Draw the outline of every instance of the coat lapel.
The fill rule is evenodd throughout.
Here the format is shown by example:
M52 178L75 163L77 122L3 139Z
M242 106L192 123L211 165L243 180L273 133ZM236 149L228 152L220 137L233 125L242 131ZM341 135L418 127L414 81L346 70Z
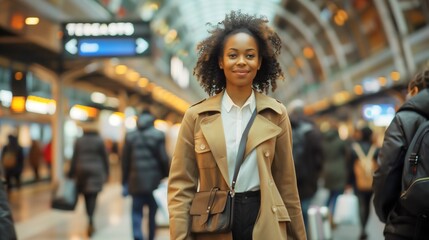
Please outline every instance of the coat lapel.
M226 146L224 133L222 120L220 112L221 112L221 100L224 92L222 92L214 96L199 104L200 109L196 111L199 113L208 112L212 112L208 116L203 118L200 126L203 134L211 150L220 171L227 184L229 185L229 178L227 161L226 156Z
M248 138L246 146L245 155L246 156L256 147L263 142L278 135L281 131L281 128L276 125L267 119L260 115L257 115L252 126L251 127L249 131Z
M272 138L281 133L281 128L276 125L267 119L259 113L265 109L270 109L280 114L282 113L278 103L273 99L261 93L255 92L256 104L256 110L258 111L258 115L256 117L253 124L250 129L246 146L245 155L246 156L256 147L263 142L271 138Z

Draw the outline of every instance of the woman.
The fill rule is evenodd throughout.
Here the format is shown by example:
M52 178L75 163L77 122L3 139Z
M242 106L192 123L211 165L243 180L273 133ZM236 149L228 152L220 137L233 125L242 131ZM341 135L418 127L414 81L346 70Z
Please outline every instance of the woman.
M1 161L2 162L6 181L7 191L10 192L13 186L12 180L15 180L16 188L20 190L21 184L21 176L23 171L24 165L24 152L22 146L19 145L18 138L17 136L10 134L8 137L8 143L4 146L2 150Z
M32 142L32 144L29 151L28 158L30 165L34 173L35 181L36 181L40 180L39 169L40 162L42 157L42 150L41 150L39 142L37 140L33 139Z
M419 126L429 118L429 70L428 69L416 75L409 84L408 89L408 94L410 98L401 106L385 133L384 141L378 157L379 167L374 176L374 183L373 187L374 193L374 203L375 211L382 222L386 223L384 231L385 239L389 240L404 239L427 239L429 235L429 222L413 216L399 204L399 200L401 188L401 181L404 164L404 157L406 150Z
M211 97L189 108L183 119L171 165L168 189L168 198L170 218L170 238L175 240L188 239L277 239L306 239L306 235L297 190L291 144L292 137L290 124L286 109L281 103L261 93L276 89L276 80L284 76L277 60L281 46L281 41L277 34L267 26L267 19L233 11L211 31L211 35L198 45L199 56L194 72L203 88ZM190 226L191 221L190 206L197 191L209 191L214 187L218 187L222 190L227 190L231 187L239 140L254 110L258 113L249 131L245 154L235 186L234 224L231 232L210 234L193 233Z
M369 219L370 208L371 200L373 193L372 187L373 175L378 166L376 161L379 149L377 147L373 142L373 132L371 128L367 126L358 129L357 135L357 139L351 143L351 151L348 168L348 178L345 192L351 192L353 187L359 201L359 205L361 230L359 239L367 239L366 227Z
M76 179L77 190L84 195L87 215L89 224L87 230L89 237L94 233L93 214L95 209L97 196L102 189L102 187L108 178L109 173L109 169L107 153L103 140L99 135L95 126L90 123L86 123L83 127L84 135L77 139L75 143L74 150L68 177Z

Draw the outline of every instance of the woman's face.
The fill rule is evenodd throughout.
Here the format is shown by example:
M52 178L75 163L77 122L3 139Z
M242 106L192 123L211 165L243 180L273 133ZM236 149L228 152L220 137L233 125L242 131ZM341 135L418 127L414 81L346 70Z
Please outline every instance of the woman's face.
M239 32L228 37L225 42L223 52L221 57L219 60L219 65L221 69L223 69L226 79L226 86L247 87L247 86L251 87L254 79L261 65L261 59L259 55L259 51L256 39L247 33Z

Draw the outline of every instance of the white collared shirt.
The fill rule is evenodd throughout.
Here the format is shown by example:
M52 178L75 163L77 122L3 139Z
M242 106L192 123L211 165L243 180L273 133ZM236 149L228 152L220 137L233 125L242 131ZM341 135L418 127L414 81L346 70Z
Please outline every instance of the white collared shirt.
M234 103L225 90L222 100L221 114L223 123L226 146L229 178L230 184L232 183L235 167L238 149L242 134L252 114L256 109L256 99L253 91L245 103L241 108ZM252 191L259 190L260 186L260 182L255 148L246 158L243 162L240 169L235 187L235 191L238 192Z

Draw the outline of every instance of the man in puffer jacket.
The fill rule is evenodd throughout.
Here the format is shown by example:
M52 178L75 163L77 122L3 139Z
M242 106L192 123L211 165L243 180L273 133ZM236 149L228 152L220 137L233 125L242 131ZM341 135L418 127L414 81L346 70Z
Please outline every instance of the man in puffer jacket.
M143 240L142 228L143 206L148 204L149 210L149 240L153 240L155 236L156 226L155 217L157 209L157 204L152 193L158 186L163 178L167 177L169 170L169 161L165 146L165 136L163 132L154 128L154 116L150 113L146 111L139 116L137 123L137 130L128 133L125 139L125 143L123 148L122 161L122 181L124 188L124 195L130 194L132 197L132 214L133 236L135 240Z
M419 83L420 91L408 100L404 104L398 111L395 117L386 131L384 141L378 157L378 161L379 167L374 176L373 186L374 194L374 202L375 210L380 220L386 223L384 231L385 239L389 240L404 239L427 239L429 235L429 221L423 221L416 217L410 215L399 203L402 175L404 164L404 157L406 150L419 126L429 118L429 69L415 76L415 78L410 82L409 92L412 93L410 87L414 88L416 82Z
M7 198L6 187L5 189L4 180L2 166L0 166L0 240L13 240L18 239L16 235L10 207Z

